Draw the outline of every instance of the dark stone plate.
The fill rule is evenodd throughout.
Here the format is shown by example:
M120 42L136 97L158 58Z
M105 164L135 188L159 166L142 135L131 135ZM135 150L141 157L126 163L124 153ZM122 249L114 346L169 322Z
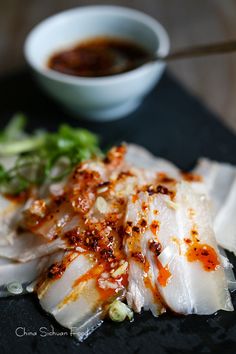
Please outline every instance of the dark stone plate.
M26 71L0 80L0 105L1 127L14 112L21 111L27 114L29 118L29 129L44 127L51 130L55 129L59 123L66 121L70 124L84 126L100 134L103 146L108 146L123 141L133 142L143 145L155 154L171 160L183 169L191 169L199 156L205 156L222 161L226 161L236 164L236 140L234 135L218 121L216 117L191 96L166 73L159 85L145 101L138 111L123 120L101 124L80 122L71 118L37 88ZM107 321L83 343L79 344L61 327L48 315L43 312L34 296L27 296L5 299L0 299L0 353L24 353L58 354L63 353L125 354L156 353L160 354L197 353L203 352L218 353L236 353L236 312L220 312L211 316L176 316L167 313L159 318L152 317L150 313L145 313L135 316L134 324L128 322L117 324ZM19 326L18 334L22 335L23 327L27 334L19 338L14 332ZM233 293L233 302L236 307L236 297Z

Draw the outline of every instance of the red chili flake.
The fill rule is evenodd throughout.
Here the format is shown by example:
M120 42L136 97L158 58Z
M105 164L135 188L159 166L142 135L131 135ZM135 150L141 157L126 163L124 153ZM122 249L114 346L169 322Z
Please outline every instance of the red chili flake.
M71 233L69 232L67 233L66 233L64 237L65 237L70 245L74 246L79 245L77 244L81 242L81 240L80 236L76 233L71 232Z
M145 211L149 208L148 207L147 203L143 202L142 205L142 210Z
M145 259L144 255L140 252L133 252L131 255L131 257L136 259L138 261L142 263L145 263Z
M110 243L113 242L113 236L112 235L108 237L108 239Z
M62 196L57 196L53 198L53 201L56 205L58 207L64 202L66 201L66 196L64 195L60 195Z
M156 189L156 192L161 194L165 194L166 195L167 194L168 196L169 192L169 191L167 187L160 185L158 185Z
M167 176L165 173L158 173L158 181L162 183L176 183L176 180Z
M138 195L136 194L135 193L132 197L132 202L135 203L138 199Z
M131 236L132 234L132 226L128 226L130 225L126 226L125 230L124 231L126 235Z
M107 156L106 156L103 161L105 164L110 164L111 162L110 158Z
M149 249L153 252L154 252L156 256L159 256L161 252L162 248L162 247L160 242L157 242L153 240L149 242Z
M66 265L62 263L57 262L53 264L49 267L47 274L48 278L53 279L57 279L61 278L61 277L66 269Z
M210 255L208 254L210 253L206 250L203 250L201 253L201 255L206 256ZM212 263L210 262L212 261L208 260L209 263Z
M90 250L94 251L98 251L99 249L99 242L100 238L96 236L92 235L91 234L89 238L88 236L85 240L85 245L87 248L88 246Z
M123 226L119 226L117 231L119 236L122 237L124 236L125 232L125 231Z
M150 196L154 194L155 192L154 187L151 185L147 186L147 189L146 190Z
M24 202L28 199L30 198L31 194L31 189L28 188L28 189L16 194L5 193L4 195L7 199L16 203L20 203Z
M150 228L151 230L154 235L156 235L158 230L159 230L159 226L160 226L158 221L156 220L155 220L151 223Z
M124 198L119 198L117 201L121 206L125 204L126 202Z
M147 225L147 221L144 219L143 218L140 222L140 226L142 227L146 227Z
M133 226L132 230L137 233L139 233L140 232L140 228L137 226Z
M52 238L52 240L55 240L59 237L58 234L54 234Z
M201 182L202 180L202 176L188 172L183 172L181 173L184 180L191 182Z
M122 144L120 146L119 144L116 148L116 153L124 154L126 151L126 146Z
M112 261L115 257L113 253L113 250L111 249L104 249L100 251L100 254L102 258L108 261Z
M105 187L109 185L110 185L110 181L104 181L106 182L99 183L97 186L97 188Z
M124 155L126 151L126 147L124 145L120 145L120 146L115 147L110 150L107 154L107 155L103 161L107 164L111 164L114 166L118 166L121 162L123 159Z
M117 180L119 180L123 179L127 177L131 177L134 175L129 171L124 171L120 172L117 178Z

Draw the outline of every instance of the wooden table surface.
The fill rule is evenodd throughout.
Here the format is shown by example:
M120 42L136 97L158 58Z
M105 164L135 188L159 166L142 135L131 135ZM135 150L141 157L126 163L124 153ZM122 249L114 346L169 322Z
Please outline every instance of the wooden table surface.
M128 0L105 0L101 1L63 0L0 0L0 76L15 70L25 65L22 50L24 39L30 29L41 20L54 13L74 6L97 4L113 4L127 6L139 9L157 18L166 28L170 37L172 49L196 44L236 38L236 0ZM236 54L225 55L180 61L169 64L169 68L179 80L204 101L206 105L219 114L220 118L236 132Z

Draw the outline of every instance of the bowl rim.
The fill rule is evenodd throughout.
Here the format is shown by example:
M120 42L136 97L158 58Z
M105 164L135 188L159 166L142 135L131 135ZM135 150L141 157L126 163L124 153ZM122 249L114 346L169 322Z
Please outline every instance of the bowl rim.
M65 10L48 17L35 26L28 34L25 40L23 50L26 61L29 66L38 73L50 79L69 84L78 85L96 85L113 84L129 80L137 76L141 76L152 68L158 63L149 63L127 72L109 76L101 77L83 77L70 75L62 73L49 69L44 69L37 65L32 59L30 52L31 43L33 42L35 34L51 22L73 14L78 12L79 13L93 11L103 12L105 11L114 13L118 15L123 15L137 20L145 24L151 29L158 39L159 43L156 53L164 55L168 54L170 46L169 36L167 32L160 22L151 16L141 11L128 7L112 5L90 5L86 6L80 6ZM159 64L165 65L165 63L163 62Z

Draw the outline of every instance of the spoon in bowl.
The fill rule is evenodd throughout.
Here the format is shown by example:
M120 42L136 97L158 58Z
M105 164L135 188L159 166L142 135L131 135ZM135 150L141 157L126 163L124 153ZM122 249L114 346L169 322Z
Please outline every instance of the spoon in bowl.
M151 54L141 59L135 60L131 63L125 59L122 55L116 56L116 60L115 63L111 69L112 74L117 74L135 69L146 64L158 61L162 61L167 62L175 60L191 58L219 54L223 54L232 52L236 52L236 40L231 40L231 41L209 44L195 46L189 47L174 51L164 56L160 54L156 53Z

